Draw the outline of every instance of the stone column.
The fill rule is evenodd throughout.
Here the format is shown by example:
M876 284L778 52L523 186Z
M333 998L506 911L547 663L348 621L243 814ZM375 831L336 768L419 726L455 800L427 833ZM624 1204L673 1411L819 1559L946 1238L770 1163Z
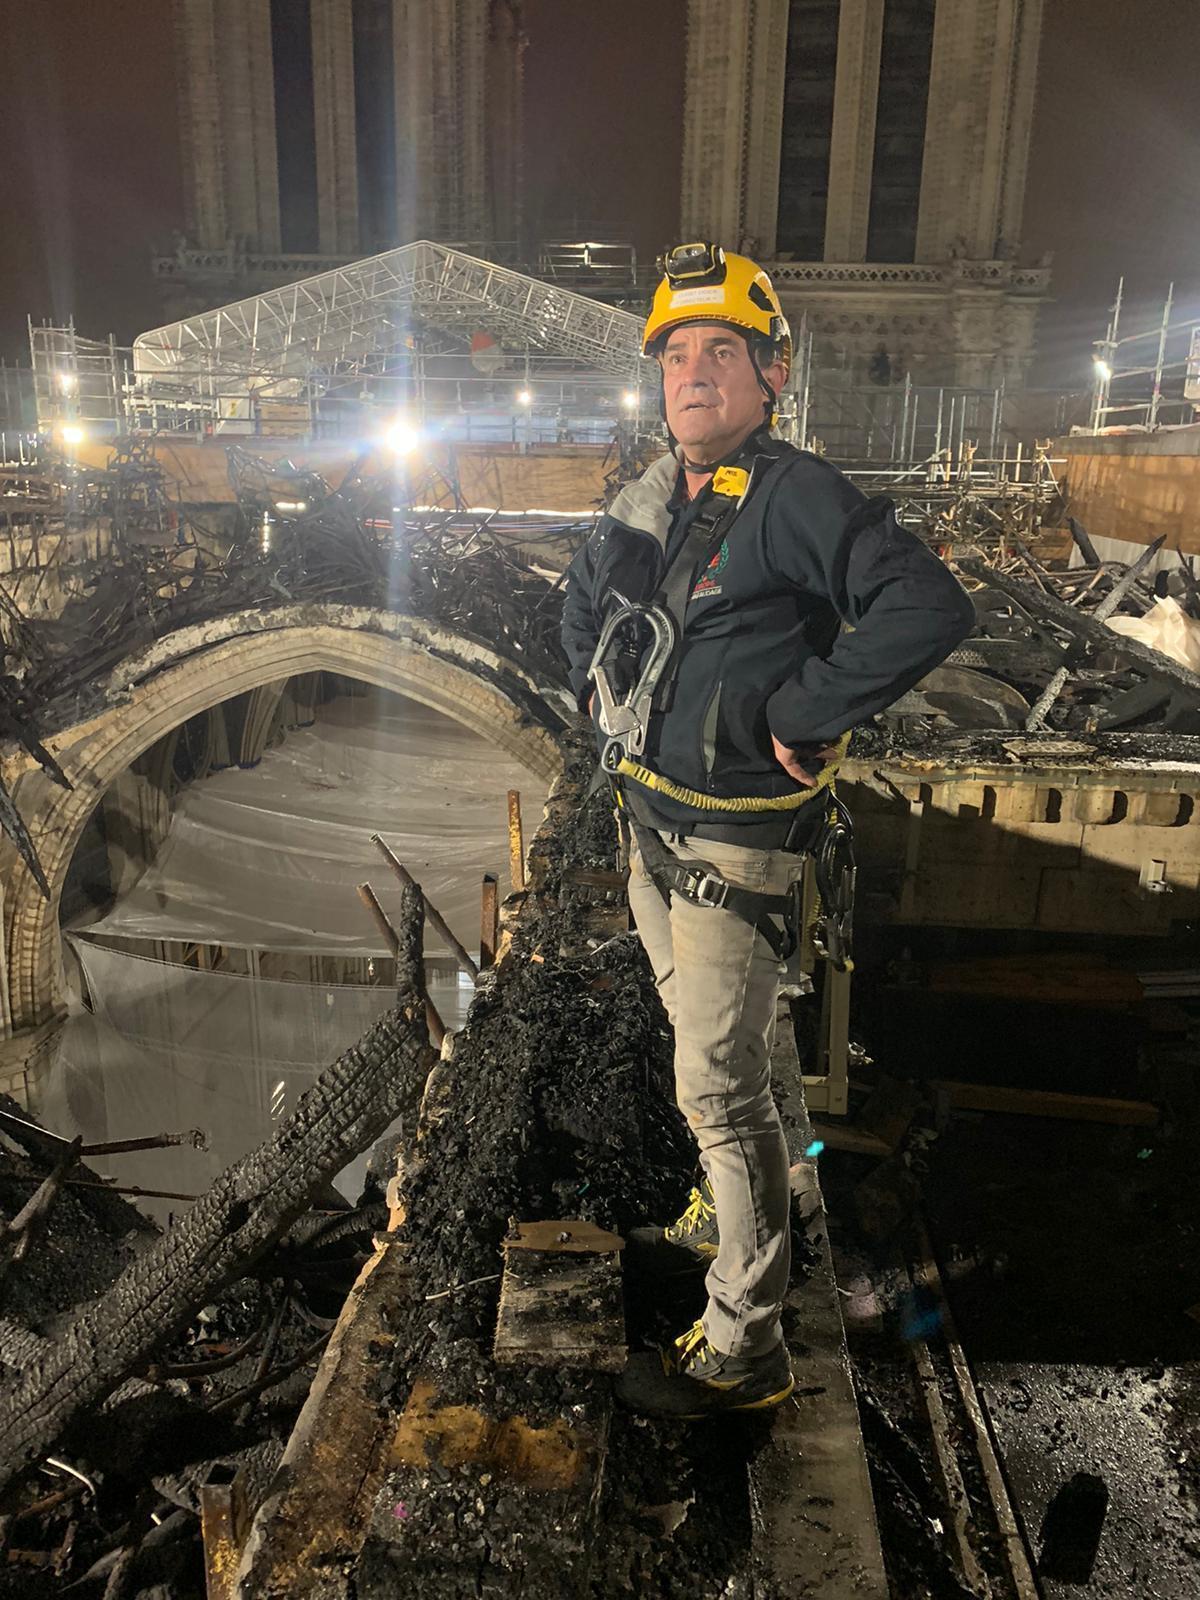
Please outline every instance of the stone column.
M788 0L755 0L749 42L749 72L745 162L741 185L743 200L738 234L722 241L736 249L743 239L752 243L758 259L769 260L775 255L779 205L779 182L788 23Z
M217 69L215 0L173 0L178 73L181 141L186 228L190 241L204 249L220 249L225 243L227 231L224 200L222 135Z
M401 246L421 237L438 238L434 202L439 187L444 188L444 177L435 164L435 109L438 99L435 82L435 13L443 11L444 0L393 0L394 79L396 139L397 239Z
M359 236L352 0L310 0L318 215L318 248L322 254L351 256L359 249Z
M681 228L681 239L714 239L733 251L747 243L763 260L772 257L776 248L780 161L788 19L788 0L688 0Z
M994 70L1006 71L1006 64L994 60L990 49L998 0L938 0L935 21L916 249L917 261L941 261L952 255L974 259L990 259L994 240L983 243L979 236L979 208L972 188L980 173L983 140Z
M489 88L487 144L489 163L489 219L493 239L516 242L519 250L530 243L524 235L523 196L523 58L526 41L521 25L519 0L496 0L491 14L486 72Z
M710 238L737 248L743 229L743 156L747 115L750 40L756 0L689 0L688 8L680 233L683 240Z
M456 40L455 61L457 76L452 105L447 108L459 154L457 237L466 241L486 241L491 234L487 150L492 92L487 78L490 0L456 0Z
M1018 244L1041 19L1041 0L937 0L916 253L918 261L941 261L953 253L977 260L994 260L1002 238L1010 253Z
M884 0L841 0L839 23L824 254L825 261L852 263L866 260L879 82Z
M1044 0L1020 0L1016 42L1008 144L1002 188L999 232L1005 242L1014 247L1021 237L1023 229L1023 213L1030 143L1034 114L1043 14Z
M219 93L223 141L223 171L227 233L244 241L250 252L271 253L280 250L278 175L270 0L217 0L216 11Z

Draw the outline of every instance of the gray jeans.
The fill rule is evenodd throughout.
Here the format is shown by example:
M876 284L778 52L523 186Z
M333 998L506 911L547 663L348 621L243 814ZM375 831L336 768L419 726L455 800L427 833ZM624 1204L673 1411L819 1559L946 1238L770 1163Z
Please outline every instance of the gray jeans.
M764 939L746 922L727 910L695 905L672 893L670 909L645 872L634 841L631 846L629 898L639 933L675 1034L676 1100L699 1144L701 1162L713 1188L720 1234L720 1249L707 1275L706 1337L722 1352L752 1356L768 1352L781 1338L779 1315L790 1267L788 1154L781 1122L770 1089L770 1066L781 967ZM798 855L701 839L680 843L663 841L681 861L705 860L732 883L773 895L782 894L804 868Z

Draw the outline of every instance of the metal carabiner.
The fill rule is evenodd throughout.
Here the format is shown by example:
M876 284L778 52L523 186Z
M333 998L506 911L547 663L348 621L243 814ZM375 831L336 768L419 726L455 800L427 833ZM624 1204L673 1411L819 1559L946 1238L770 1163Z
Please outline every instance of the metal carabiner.
M605 766L609 766L609 753L616 742L620 742L620 754L640 755L643 751L655 692L674 651L676 639L675 626L669 614L660 608L628 601L614 591L620 605L604 623L588 672L588 678L595 683L600 709L598 719L601 731L610 737L604 753ZM648 655L636 682L623 700L617 698L610 682L605 661L618 630L633 620L645 621L653 636Z

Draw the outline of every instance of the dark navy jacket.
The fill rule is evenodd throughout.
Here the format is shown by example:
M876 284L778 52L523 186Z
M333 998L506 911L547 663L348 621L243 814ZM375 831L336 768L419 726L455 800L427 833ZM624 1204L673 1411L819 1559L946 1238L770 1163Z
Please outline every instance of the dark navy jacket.
M668 711L653 716L643 762L677 783L718 796L793 794L798 787L774 758L770 735L793 747L826 744L888 706L947 656L974 627L974 607L947 567L916 537L899 526L889 502L868 500L841 473L822 459L760 434L746 448L777 458L758 462L754 489L694 588L687 607L674 696ZM623 489L571 565L566 578L562 635L577 701L584 710L591 690L586 675L614 589L627 599L649 601L659 589L668 553L676 548L692 515L715 501L708 486L687 507L681 504L680 466L668 455ZM698 813L657 797L636 807L652 825L688 832ZM743 819L729 814L721 820L734 828Z

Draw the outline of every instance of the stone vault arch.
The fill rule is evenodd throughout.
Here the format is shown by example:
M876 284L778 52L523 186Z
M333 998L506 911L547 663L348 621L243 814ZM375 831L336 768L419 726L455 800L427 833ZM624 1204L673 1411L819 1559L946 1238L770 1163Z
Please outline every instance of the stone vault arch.
M51 783L23 754L8 750L4 764L6 781L32 837L53 894L48 902L6 840L4 933L7 1032L20 1033L50 1021L63 1010L59 901L68 867L87 818L110 784L158 738L192 717L240 693L307 671L330 670L411 697L464 724L549 781L562 769L559 736L566 726L562 706L521 667L480 643L422 619L351 606L305 604L245 612L180 629L122 663L100 685L107 703L103 712L44 739L74 786L69 792Z

